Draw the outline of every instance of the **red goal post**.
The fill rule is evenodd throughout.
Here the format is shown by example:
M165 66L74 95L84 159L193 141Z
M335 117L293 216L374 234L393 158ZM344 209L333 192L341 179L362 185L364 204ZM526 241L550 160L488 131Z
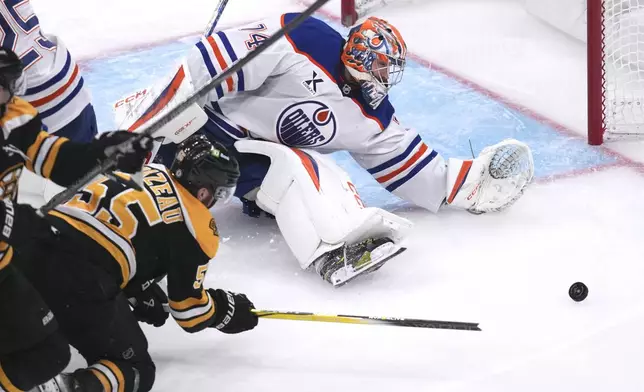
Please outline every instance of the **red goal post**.
M399 3L405 1L411 1L409 0L341 0L341 21L344 26L352 26L359 19L369 12L393 3Z
M567 34L587 46L587 136L589 145L598 145L610 140L615 140L644 137L644 0L521 0L528 12ZM406 2L411 0L341 0L341 21L346 26L350 26L366 14L389 4Z

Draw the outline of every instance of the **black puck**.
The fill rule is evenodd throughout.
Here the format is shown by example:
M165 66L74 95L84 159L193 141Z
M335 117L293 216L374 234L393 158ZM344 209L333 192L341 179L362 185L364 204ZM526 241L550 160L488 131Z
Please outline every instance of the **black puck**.
M587 286L583 283L581 282L577 282L573 284L572 284L569 290L569 295L574 301L579 302L583 301L588 295L589 291Z

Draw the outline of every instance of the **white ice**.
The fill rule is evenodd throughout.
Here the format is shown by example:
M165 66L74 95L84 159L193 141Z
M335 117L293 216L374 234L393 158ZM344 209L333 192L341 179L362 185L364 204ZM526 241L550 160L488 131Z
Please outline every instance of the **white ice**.
M412 390L431 391L581 391L644 390L644 379L639 376L639 362L644 349L642 282L644 271L640 239L644 230L643 173L625 166L588 174L536 185L510 210L503 214L476 216L448 210L435 216L416 209L399 212L416 223L408 251L374 274L335 291L312 274L300 271L271 221L251 219L232 209L218 210L217 220L224 239L218 256L210 268L206 285L246 292L259 308L476 321L481 323L482 333L323 324L262 319L254 331L230 337L211 330L188 336L170 321L162 329L145 328L158 369L155 391L186 391L209 390L234 391L269 390L306 391L364 390L369 391ZM582 137L586 128L585 50L582 44L526 14L519 0L419 0L377 12L399 26L411 51L565 126ZM32 0L45 30L60 34L77 57L86 58L201 31L210 16L216 1L190 0L183 2L156 1ZM220 22L224 26L302 7L298 2L284 0L232 0ZM606 146L639 163L644 159L642 142L619 142ZM567 297L568 286L579 279L588 284L591 293L586 301L577 304ZM338 14L340 0L332 0L326 10Z

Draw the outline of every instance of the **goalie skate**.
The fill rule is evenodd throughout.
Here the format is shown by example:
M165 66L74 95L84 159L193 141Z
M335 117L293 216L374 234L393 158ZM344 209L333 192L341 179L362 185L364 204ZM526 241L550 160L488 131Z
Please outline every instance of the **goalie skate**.
M315 268L317 273L326 281L330 283L335 287L339 287L347 283L361 275L376 271L388 260L406 250L406 248L396 245L390 238L381 238L379 239L368 239L352 245L346 245L339 248L328 253L315 262Z

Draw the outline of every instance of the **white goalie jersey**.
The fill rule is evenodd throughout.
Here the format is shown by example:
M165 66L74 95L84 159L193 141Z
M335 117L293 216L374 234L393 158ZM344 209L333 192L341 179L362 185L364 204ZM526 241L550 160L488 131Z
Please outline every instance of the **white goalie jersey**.
M496 148L506 148L506 142L485 150L486 156L466 161L451 159L449 164L413 129L403 127L396 118L392 104L386 97L375 110L364 100L360 87L347 82L341 56L345 43L343 37L327 24L310 17L209 93L198 103L208 117L202 130L229 147L241 139L257 139L281 144L289 147L310 149L323 153L345 150L384 187L401 198L436 213L445 201L452 206L479 212L497 211L507 207L531 180L533 168L530 150L524 144L502 160L497 159ZM278 18L268 19L241 27L217 32L200 40L189 52L170 78L137 99L137 94L129 98L134 109L128 112L123 125L133 131L166 112L260 45L270 36L295 18L299 14L285 14ZM479 192L479 188L489 186L490 164L514 168L503 172L510 177L499 178L506 186L495 183L494 191ZM182 127L173 133L184 132Z
M446 163L413 129L407 129L400 125L394 115L394 109L387 98L375 110L364 101L359 88L346 83L340 55L344 44L344 38L324 22L311 17L209 93L199 104L206 112L208 119L205 130L228 146L241 139L260 139L294 147L313 149L323 153L346 150L388 190L407 200L434 212L438 210L446 196ZM141 100L140 109L130 112L124 123L131 130L135 131L153 118L165 112L259 45L280 28L298 15L285 13L281 18L267 19L253 24L218 32L202 39L187 54L176 72L160 85L148 90Z

